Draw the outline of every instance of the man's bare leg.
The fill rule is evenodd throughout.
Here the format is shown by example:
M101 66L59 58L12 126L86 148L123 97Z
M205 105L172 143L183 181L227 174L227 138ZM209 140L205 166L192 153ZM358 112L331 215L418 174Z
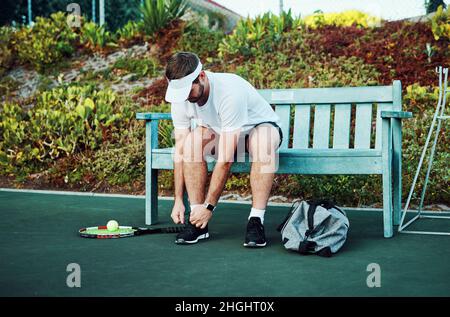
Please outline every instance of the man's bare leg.
M208 175L207 170L207 165L205 159L205 155L204 151L205 147L209 147L209 142L212 142L216 136L213 131L204 127L200 126L195 129L187 136L184 144L183 157L183 169L185 184L189 199L191 205L203 204L205 199L207 178Z
M184 182L188 195L191 208L191 214L188 218L192 218L193 205L204 204L207 178L207 167L205 155L209 154L210 142L214 142L216 136L212 130L199 126L187 135L183 147L183 174ZM207 226L203 228L199 228L192 230L193 225L190 221L186 221L187 227L176 236L175 243L183 245L196 243L200 240L209 238L209 234Z
M249 217L245 239L244 246L253 248L266 246L266 241L263 223L264 219L265 210L271 190L275 172L278 165L278 159L276 155L276 149L279 143L279 135L276 128L269 124L263 124L253 129L249 137L249 150L252 163L250 175L250 182L253 196L252 207Z
M254 129L249 136L249 151L252 158L252 162L250 176L250 183L253 197L252 206L253 208L263 210L266 208L273 182L277 164L274 160L278 159L275 154L280 141L280 137L276 128L269 124L262 124Z

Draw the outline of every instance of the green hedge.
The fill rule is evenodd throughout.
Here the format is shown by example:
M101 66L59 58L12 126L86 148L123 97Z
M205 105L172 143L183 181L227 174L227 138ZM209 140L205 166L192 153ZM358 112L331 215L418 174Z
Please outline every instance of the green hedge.
M144 125L133 118L134 114L141 111L170 112L170 104L140 105L131 99L134 94L123 96L106 89L97 88L102 84L107 87L116 76L97 76L86 74L90 81L40 92L32 100L34 107L27 111L19 103L3 102L0 114L0 162L2 175L12 175L22 180L27 174L47 171L50 176L76 188L90 190L107 186L144 186ZM260 17L241 21L235 32L227 36L194 23L186 27L178 43L174 43L175 50L196 51L210 70L221 72L234 72L244 77L258 88L280 88L377 85L397 79L389 75L397 63L395 55L385 59L385 69L370 63L371 57L355 51L354 56L348 51L341 54L347 40L356 36L368 43L375 34L386 29L373 27L370 32L350 27L338 28L345 41L334 43L336 29L319 28L312 31L299 19L287 12L281 18L268 14ZM369 205L382 202L381 176L328 176L276 175L272 194L300 198L332 196L342 205ZM0 44L0 68L7 69L14 65L10 52L18 50L21 62L33 64L38 69L47 68L71 55L72 35L63 27L61 32L56 32L55 27L64 20L62 15L56 19L44 20L34 28L16 31L21 35L17 37L14 31L2 29L1 37L7 39ZM402 109L413 112L414 118L403 121L403 199L405 200L412 182L437 102L437 89L421 84L419 75L411 71L412 78L417 78L417 83L408 86L404 84ZM438 145L425 203L436 202L450 203L448 158L449 148L448 136L442 132ZM164 65L164 61L158 60L121 59L109 71L113 73L133 72L140 76L154 77L161 73L160 65ZM144 26L132 23L111 37L120 44L125 41L143 41L139 30ZM249 174L233 174L227 182L225 189L250 194ZM161 120L159 140L161 146L173 146L172 124ZM173 189L173 172L164 170L160 175L160 189L170 193ZM430 45L436 48L432 57L444 60L449 53L439 48L448 46L448 39L443 37ZM156 82L159 88L148 87L154 100L163 99L161 80ZM49 30L49 45L32 43L48 37L38 30ZM26 43L41 52L51 50L53 54L32 54ZM324 49L314 39L322 31L321 43ZM420 175L418 191L423 184L424 175ZM431 31L431 24L417 29ZM418 37L427 35L427 42L430 34L419 33ZM396 33L389 36L397 38L402 34ZM404 50L411 49L415 43L411 43ZM428 58L425 50L421 59ZM14 44L16 40L23 38L22 42Z

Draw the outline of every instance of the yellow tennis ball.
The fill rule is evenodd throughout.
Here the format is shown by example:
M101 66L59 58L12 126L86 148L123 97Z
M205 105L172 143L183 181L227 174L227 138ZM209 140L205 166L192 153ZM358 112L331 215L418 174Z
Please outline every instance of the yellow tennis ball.
M108 231L114 231L118 230L119 226L118 222L114 220L110 220L109 222L108 220L107 227Z

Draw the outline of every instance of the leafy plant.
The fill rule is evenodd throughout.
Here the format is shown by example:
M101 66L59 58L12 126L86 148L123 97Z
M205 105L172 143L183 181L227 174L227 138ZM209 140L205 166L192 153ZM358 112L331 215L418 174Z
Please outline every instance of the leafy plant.
M53 64L60 61L65 57L71 56L74 52L74 46L79 36L69 26L66 20L66 13L58 12L53 14L48 18L37 17L36 22L31 28L23 27L15 34L15 44L18 54L19 61L23 63L30 63L40 72L47 70Z
M4 26L0 28L0 77L11 67L13 63L15 58L14 53L15 49L12 43L15 30L10 27Z
M65 156L70 156L76 152L88 149L93 150L97 149L101 143L110 139L113 132L120 127L120 122L130 120L132 114L129 107L121 107L120 111L115 108L117 103L117 97L111 90L97 90L89 86L77 86L59 87L43 93L37 98L36 103L32 110L26 111L14 104L7 104L4 111L0 113L0 150L7 159L6 170L10 170L25 164L33 165L47 162Z
M114 37L104 26L100 26L93 22L85 22L82 27L81 36L81 41L85 46L87 48L92 51L100 51L108 45L109 47L118 46L114 42Z
M271 13L267 13L254 19L248 18L244 20L240 20L232 34L226 37L219 46L219 57L242 55L246 57L273 52L275 47L281 42L284 33L299 28L302 24L301 19L293 17L290 9L288 12L283 12L281 16L276 16Z
M432 19L432 30L435 40L440 40L438 39L443 38L449 40L450 38L450 14L448 9L444 10L442 6L439 6L435 14ZM450 49L450 44L449 47Z
M348 10L343 12L337 13L324 13L321 11L317 11L312 15L305 17L304 22L308 27L315 28L331 25L335 26L346 27L355 25L355 26L363 28L372 27L380 24L381 20L380 18L371 16L362 12L355 10Z
M196 52L200 59L205 61L213 59L217 54L217 50L222 40L225 36L223 32L219 31L214 31L198 23L191 23L186 27L178 44L176 49L180 51L185 51Z
M137 42L137 41L142 39L142 35L141 32L143 28L143 22L128 21L124 26L116 31L116 35L120 44L127 45Z
M145 31L148 35L152 35L169 24L173 20L177 19L184 15L187 5L185 0L145 0L144 4L141 8L141 12L143 16L144 28Z
M2 102L4 97L8 97L11 93L17 90L17 89L20 85L20 83L12 77L10 76L6 76L0 79L0 102L1 100Z
M112 67L114 69L118 69L123 70L129 73L133 73L137 75L137 77L141 77L146 76L153 77L157 76L160 70L157 61L151 58L139 58L123 57L118 59Z
M143 134L143 127L138 127L134 125L122 132L126 135L115 135L122 138L120 142L113 143L107 142L101 146L99 150L95 151L91 157L87 157L81 163L79 168L80 174L68 178L75 182L85 177L98 181L105 181L111 185L118 185L127 184L137 180L143 181L145 173L145 143L141 136Z

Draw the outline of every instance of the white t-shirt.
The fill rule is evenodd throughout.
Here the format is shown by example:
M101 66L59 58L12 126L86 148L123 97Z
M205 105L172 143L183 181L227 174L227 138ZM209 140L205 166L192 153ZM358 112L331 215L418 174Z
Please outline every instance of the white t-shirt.
M237 75L229 73L214 73L205 71L209 80L210 90L208 100L203 106L187 101L180 103L171 103L171 111L173 122L175 128L191 128L191 119L199 125L211 128L217 133L235 130L241 127L243 132L248 131L254 126L260 122L271 121L280 125L280 119L270 105L257 91L248 81Z

